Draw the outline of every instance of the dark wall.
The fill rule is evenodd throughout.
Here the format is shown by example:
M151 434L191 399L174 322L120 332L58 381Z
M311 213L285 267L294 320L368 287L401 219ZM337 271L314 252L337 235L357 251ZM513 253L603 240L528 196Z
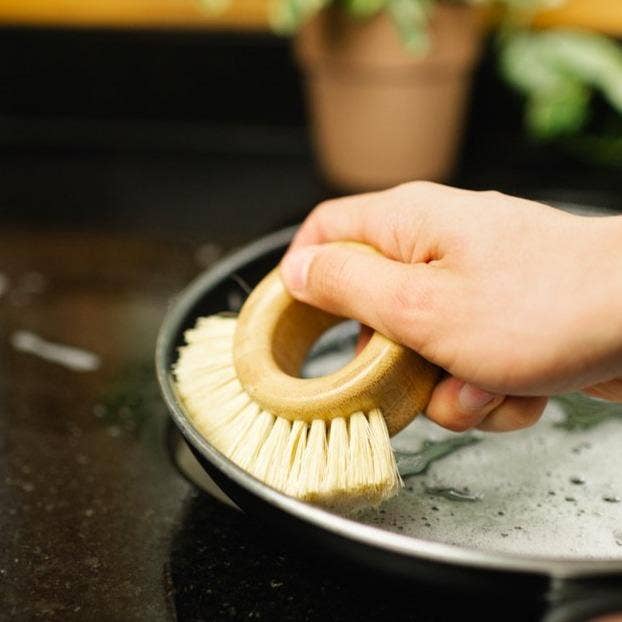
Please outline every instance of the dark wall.
M0 113L14 115L79 115L103 118L123 118L197 120L228 122L268 123L278 125L303 124L303 113L297 75L286 40L269 34L236 34L232 33L60 30L5 28L0 33Z
M248 236L300 219L321 198L335 194L335 189L326 187L315 170L307 133L301 81L287 40L268 34L91 30L59 30L4 27L0 31L0 209L12 221L64 218L73 222L100 222L144 227L155 221L162 230L170 223L195 231L197 221L213 227L216 222L224 231L249 223ZM463 150L451 184L472 188L491 188L540 199L590 203L622 210L622 176L618 170L579 159L560 146L534 143L523 132L521 101L498 77L491 43L475 76ZM214 218L214 212L230 214L231 220Z

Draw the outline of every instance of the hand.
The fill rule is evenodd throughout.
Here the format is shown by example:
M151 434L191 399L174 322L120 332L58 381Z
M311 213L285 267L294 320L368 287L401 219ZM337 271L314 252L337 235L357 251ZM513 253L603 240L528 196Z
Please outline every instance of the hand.
M389 190L328 201L318 206L305 221L282 262L281 271L286 285L294 297L344 317L354 318L414 350L448 372L434 390L426 415L440 424L457 432L476 426L487 430L504 431L529 426L540 417L549 395L593 386L592 393L612 399L622 399L622 339L622 218L579 217L533 202L493 192L472 192L426 182L413 182ZM373 245L384 256L324 243L350 239Z

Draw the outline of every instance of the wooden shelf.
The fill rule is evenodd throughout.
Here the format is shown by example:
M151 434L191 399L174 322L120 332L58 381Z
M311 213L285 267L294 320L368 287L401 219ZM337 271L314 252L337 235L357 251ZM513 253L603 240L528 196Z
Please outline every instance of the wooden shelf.
M231 0L228 7L220 11L210 10L198 0L0 0L0 24L91 27L135 28L167 28L265 30L269 29L270 0ZM618 0L567 0L560 7L544 11L537 15L534 22L537 27L550 27L563 26L584 28L622 36L622 2Z
M557 27L562 26L583 28L598 31L617 36L622 36L622 2L618 0L567 0L564 4L556 8L541 12L536 18L535 23L538 27Z
M134 28L190 28L194 29L213 28L232 28L246 30L267 30L269 26L269 0L232 0L227 8L217 11L208 9L197 0L3 0L0 3L0 23L20 25Z

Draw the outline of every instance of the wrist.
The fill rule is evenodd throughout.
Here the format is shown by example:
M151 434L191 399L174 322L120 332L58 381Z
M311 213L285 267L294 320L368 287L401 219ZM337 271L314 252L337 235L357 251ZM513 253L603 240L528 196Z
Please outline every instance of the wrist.
M591 327L590 332L594 341L593 347L603 381L622 375L622 216L591 218L592 240L591 244L595 251L591 257L585 257L586 261L593 262L592 282L588 287L591 311L591 316L588 321Z

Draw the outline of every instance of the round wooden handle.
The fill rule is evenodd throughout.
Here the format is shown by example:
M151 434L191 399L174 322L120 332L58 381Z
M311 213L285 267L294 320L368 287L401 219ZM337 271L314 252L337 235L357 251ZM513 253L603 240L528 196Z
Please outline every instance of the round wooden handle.
M296 300L286 290L277 268L267 275L252 292L241 309L238 319L234 342L234 362L238 378L247 393L265 410L292 421L322 419L327 421L337 417L348 417L358 411L368 412L376 408L381 409L391 435L398 432L426 407L438 376L438 369L412 351L375 332L369 342L358 355L340 370L322 377L304 379L297 376L309 350L320 335L343 319Z

